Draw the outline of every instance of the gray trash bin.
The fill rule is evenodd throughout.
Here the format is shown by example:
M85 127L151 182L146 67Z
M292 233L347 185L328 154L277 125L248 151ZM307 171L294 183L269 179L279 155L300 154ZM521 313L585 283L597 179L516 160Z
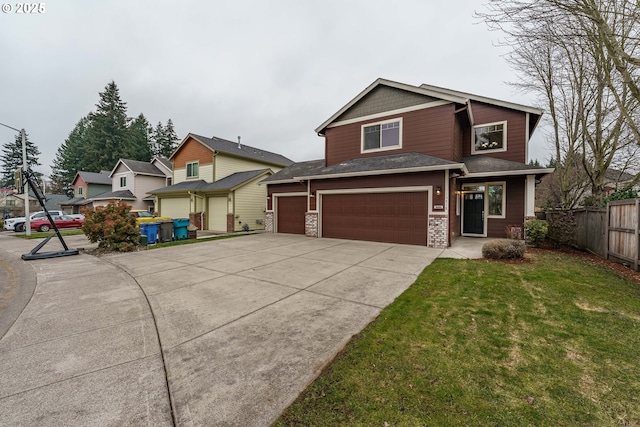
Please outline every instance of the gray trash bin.
M172 220L163 220L158 222L159 226L158 237L159 242L163 243L164 242L171 242L173 239L173 232L174 224Z

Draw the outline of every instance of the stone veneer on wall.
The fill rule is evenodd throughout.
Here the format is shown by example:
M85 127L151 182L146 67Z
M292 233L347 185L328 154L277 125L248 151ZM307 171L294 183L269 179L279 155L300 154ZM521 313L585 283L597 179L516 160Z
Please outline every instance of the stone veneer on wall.
M274 212L270 211L271 212L266 212L265 217L265 232L269 233L273 233L274 231Z
M305 235L309 237L318 237L318 212L306 212L305 215Z
M445 215L429 215L428 224L428 231L427 246L429 247L443 249L448 247L448 217Z

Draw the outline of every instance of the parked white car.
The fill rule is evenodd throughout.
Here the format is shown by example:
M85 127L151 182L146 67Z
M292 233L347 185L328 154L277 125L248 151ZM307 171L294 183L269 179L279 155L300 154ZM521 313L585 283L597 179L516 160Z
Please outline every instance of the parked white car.
M18 217L16 218L9 218L4 220L4 224L3 229L11 231L20 232L25 231L25 224L26 220L25 217ZM49 213L52 216L56 215L57 216L67 215L78 219L84 219L84 215L80 214L76 214L68 215L64 211L58 210L50 210ZM45 211L34 212L34 213L30 215L30 220L46 217Z

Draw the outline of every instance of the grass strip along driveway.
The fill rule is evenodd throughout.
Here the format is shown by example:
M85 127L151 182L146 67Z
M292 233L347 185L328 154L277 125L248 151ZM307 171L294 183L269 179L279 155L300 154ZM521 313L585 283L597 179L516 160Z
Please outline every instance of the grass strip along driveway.
M343 351L285 412L275 425L448 426L532 426L552 425L609 426L640 425L640 285L627 281L605 268L557 252L537 252L530 255L531 261L513 264L480 260L438 259L425 269L417 281L360 334L351 341Z

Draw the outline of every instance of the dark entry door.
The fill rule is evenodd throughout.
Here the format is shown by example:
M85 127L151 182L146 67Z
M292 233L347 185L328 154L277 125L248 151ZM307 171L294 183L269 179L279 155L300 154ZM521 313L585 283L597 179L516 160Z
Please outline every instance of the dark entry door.
M463 233L468 234L484 234L484 193L466 193L464 196L464 208L463 229Z

